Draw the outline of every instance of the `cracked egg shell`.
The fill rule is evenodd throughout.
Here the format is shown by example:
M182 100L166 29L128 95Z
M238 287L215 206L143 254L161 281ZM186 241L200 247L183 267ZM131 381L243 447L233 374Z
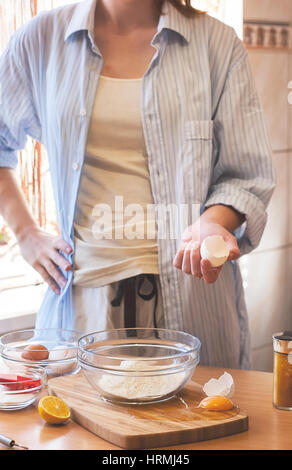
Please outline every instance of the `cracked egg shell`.
M218 267L224 264L227 259L228 259L229 255L229 249L227 244L221 236L213 235L215 236L210 236L205 238L201 245L200 253L202 259L208 259L213 267Z
M228 398L231 398L234 394L235 388L233 378L230 373L224 372L224 374L219 377L219 379L212 378L204 385L203 389L204 393L208 396L218 396L216 395L224 396Z

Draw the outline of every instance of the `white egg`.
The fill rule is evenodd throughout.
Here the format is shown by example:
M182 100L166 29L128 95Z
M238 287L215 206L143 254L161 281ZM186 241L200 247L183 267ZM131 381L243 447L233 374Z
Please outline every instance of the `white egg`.
M217 235L206 237L203 241L201 245L200 253L202 259L208 259L213 267L218 267L224 264L224 262L228 259L229 255L229 250L228 246L222 237Z

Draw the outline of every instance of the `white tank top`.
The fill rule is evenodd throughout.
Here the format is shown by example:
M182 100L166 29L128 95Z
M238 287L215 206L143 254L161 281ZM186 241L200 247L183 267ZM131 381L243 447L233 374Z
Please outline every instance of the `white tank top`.
M101 76L95 101L89 131L85 159L81 177L74 222L75 242L74 269L73 284L89 287L99 287L125 278L144 273L158 274L158 252L155 221L146 150L140 116L141 91L142 79L120 79Z

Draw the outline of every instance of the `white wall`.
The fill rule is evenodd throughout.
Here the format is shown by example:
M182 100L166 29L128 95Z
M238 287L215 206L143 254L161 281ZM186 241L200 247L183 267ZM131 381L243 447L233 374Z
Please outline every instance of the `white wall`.
M292 79L292 54L291 49L277 48L256 48L247 48L250 59L256 83L265 112L273 150L273 160L277 175L277 187L271 201L268 211L269 219L261 244L255 252L243 258L242 262L247 304L249 310L253 352L253 368L259 370L272 370L272 344L271 337L273 333L285 329L292 329L292 199L291 195L292 179L292 105L288 103L288 84ZM279 23L284 22L292 22L292 0L244 0L244 20ZM290 26L290 35L292 30Z

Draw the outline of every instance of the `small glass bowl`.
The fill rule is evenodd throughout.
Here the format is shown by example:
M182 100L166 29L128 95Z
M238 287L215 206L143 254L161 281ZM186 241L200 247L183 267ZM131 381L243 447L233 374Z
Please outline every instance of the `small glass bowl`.
M5 334L0 337L0 355L7 366L11 369L16 369L23 363L45 368L48 378L76 373L79 369L77 358L78 342L80 335L76 331L61 329L26 329L24 330L18 330ZM41 345L47 347L47 353L41 350L28 351L27 348L33 346Z
M102 399L116 403L133 404L141 404L159 402L172 398L189 382L199 361L201 344L198 338L186 333L173 330L149 328L130 328L126 329L115 329L91 333L80 338L78 344L78 361L86 378Z
M8 367L2 366L0 368L0 410L18 410L26 407L32 404L40 394L47 381L46 378L46 374L45 369L32 366L19 365L17 369L12 370Z

